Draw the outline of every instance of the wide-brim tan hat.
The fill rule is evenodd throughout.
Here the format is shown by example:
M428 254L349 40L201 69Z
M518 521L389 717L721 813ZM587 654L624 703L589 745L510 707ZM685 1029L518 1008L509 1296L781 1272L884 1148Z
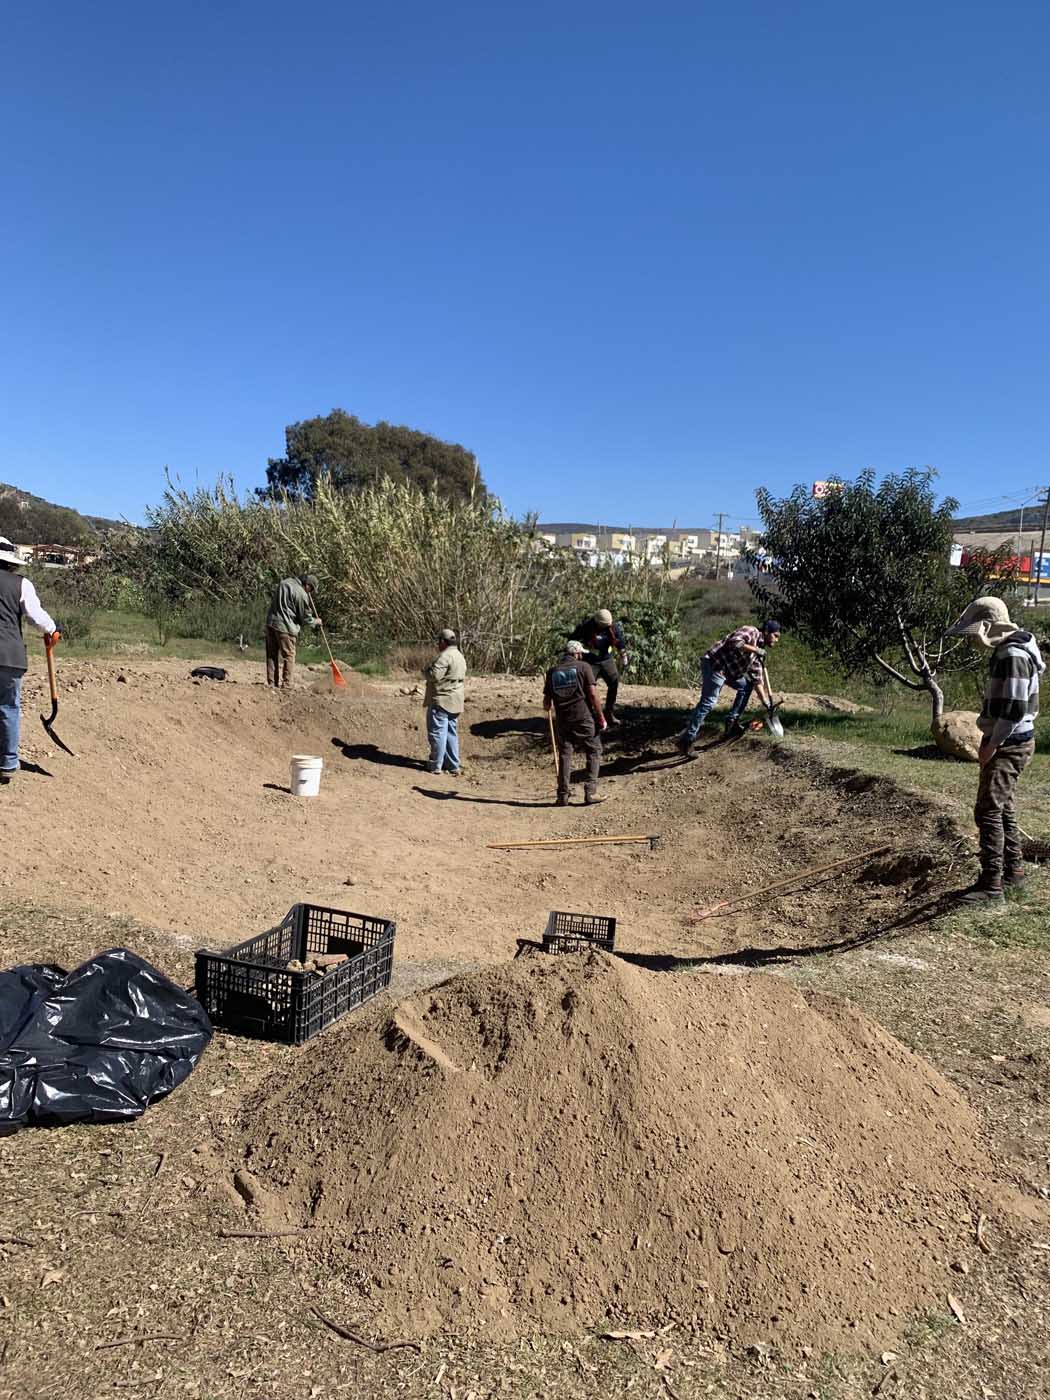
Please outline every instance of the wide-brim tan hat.
M1018 629L1010 619L1008 606L1001 598L989 595L976 599L968 605L955 624L946 631L945 636L968 638L988 646L994 646Z
M605 626L611 625L613 621L612 613L606 609L600 609L596 611L592 620Z
M15 550L14 543L5 537L0 536L0 563L9 563L20 567L25 562Z

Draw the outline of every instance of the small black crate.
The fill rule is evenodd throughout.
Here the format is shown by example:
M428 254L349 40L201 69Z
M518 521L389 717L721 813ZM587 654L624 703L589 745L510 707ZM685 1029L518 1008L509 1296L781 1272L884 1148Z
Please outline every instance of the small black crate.
M542 943L544 951L551 953L579 953L595 948L611 952L614 946L616 921L613 917L554 911L550 913Z
M278 1042L300 1045L352 1009L357 1008L390 984L396 924L392 921L306 904L295 904L279 925L220 954L201 949L195 956L195 992L214 1024L245 1035ZM321 973L289 971L287 962L307 959L311 954L347 953L348 960Z

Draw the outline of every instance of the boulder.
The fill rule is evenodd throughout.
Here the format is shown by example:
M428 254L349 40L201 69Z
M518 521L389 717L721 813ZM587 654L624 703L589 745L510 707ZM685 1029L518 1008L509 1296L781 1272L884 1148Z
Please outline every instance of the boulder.
M935 744L942 752L965 761L978 762L978 752L982 736L977 726L978 712L953 711L945 713L931 724L931 731Z

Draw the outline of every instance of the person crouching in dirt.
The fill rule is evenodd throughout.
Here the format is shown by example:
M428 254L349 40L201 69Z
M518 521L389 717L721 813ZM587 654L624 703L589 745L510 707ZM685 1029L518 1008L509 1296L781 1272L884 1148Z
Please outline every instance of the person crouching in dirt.
M545 675L543 709L548 713L553 707L557 742L558 768L557 806L568 806L575 748L583 749L588 759L584 789L585 804L590 805L606 800L596 794L602 751L599 734L608 727L602 710L593 670L583 658L584 646L579 639L570 639L560 659Z
M779 621L767 620L760 629L753 626L744 626L727 635L704 655L701 662L701 695L686 727L678 737L676 743L680 752L687 757L700 731L726 684L738 691L725 722L725 732L728 738L744 732L740 717L749 701L753 691L757 691L760 701L767 707L773 702L766 688L763 671L766 650L779 643L781 632Z
M621 724L614 714L621 673L627 670L630 660L627 650L627 641L622 625L614 620L609 609L599 609L593 616L582 621L571 635L571 639L582 643L584 660L592 669L597 677L604 681L606 688L604 715L608 727L616 728Z
M975 883L955 896L963 904L1002 903L1005 885L1020 886L1025 876L1020 833L1016 816L1016 790L1019 777L1031 761L1035 750L1034 723L1038 713L1039 677L1046 667L1033 635L1012 623L1006 603L1000 598L985 595L972 602L945 635L965 638L973 645L990 651L988 675L978 725L983 737L979 749L980 775L974 815L979 835L980 874Z
M464 708L466 668L465 659L458 647L456 633L446 627L437 636L438 654L423 671L426 683L424 702L430 751L427 771L436 775L448 770L454 777L462 773L458 736L458 719Z
M318 579L312 575L282 579L275 590L266 621L266 669L268 686L286 689L292 687L298 636L303 625L318 627L321 621L316 614L314 599L318 586Z
M27 665L27 653L23 638L23 622L26 618L44 634L45 642L52 645L60 636L55 622L43 608L33 583L17 572L23 564L10 540L0 536L0 785L8 785L20 770L21 688Z

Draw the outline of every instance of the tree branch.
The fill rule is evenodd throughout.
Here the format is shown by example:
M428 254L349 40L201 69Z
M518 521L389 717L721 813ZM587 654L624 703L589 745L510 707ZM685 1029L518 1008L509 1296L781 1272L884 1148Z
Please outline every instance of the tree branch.
M919 682L908 678L877 654L873 654L874 661L886 672L892 677L909 688L917 691L921 691L926 688Z

